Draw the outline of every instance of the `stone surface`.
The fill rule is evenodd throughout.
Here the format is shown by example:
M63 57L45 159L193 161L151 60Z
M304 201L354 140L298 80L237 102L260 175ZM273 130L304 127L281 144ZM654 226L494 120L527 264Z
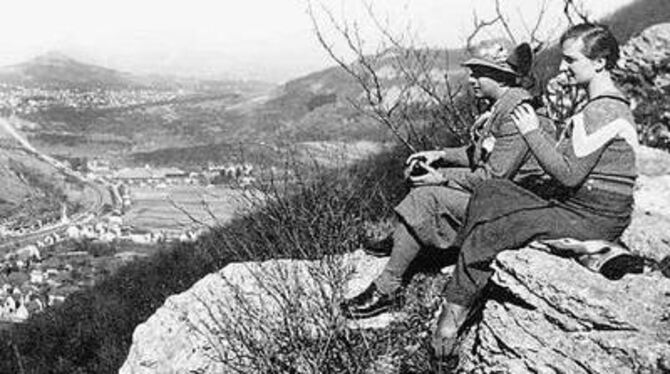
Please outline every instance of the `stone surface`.
M494 290L498 296L488 299L484 307L481 320L470 329L461 347L460 373L657 373L670 371L670 314L670 279L664 278L658 272L642 275L629 275L618 281L611 281L578 265L573 261L530 249L502 252L494 263L495 273L493 281L498 287Z
M286 338L282 333L314 335L326 331L329 324L338 318L336 304L343 296L350 296L363 290L384 265L386 260L373 258L359 251L346 256L320 261L301 261L281 260L258 263L234 263L202 279L186 292L172 296L144 323L138 326L133 335L133 343L126 361L120 370L121 374L258 372L258 362L251 359L249 347L254 344L257 350L271 351ZM311 372L310 368L301 367L297 362L296 372ZM374 319L368 323L386 325L383 319Z
M670 85L670 23L661 23L648 28L638 36L632 39L621 48L621 57L618 63L620 70L615 73L625 75L626 81L643 85L650 85L656 88L662 88Z
M640 175L651 177L661 176L670 174L670 154L669 152L645 146L641 146L637 151L636 158L636 165Z
M622 236L622 240L636 253L657 261L670 254L670 154L660 150L642 146L637 152L637 167L640 175L636 183L635 200L635 208L631 224Z

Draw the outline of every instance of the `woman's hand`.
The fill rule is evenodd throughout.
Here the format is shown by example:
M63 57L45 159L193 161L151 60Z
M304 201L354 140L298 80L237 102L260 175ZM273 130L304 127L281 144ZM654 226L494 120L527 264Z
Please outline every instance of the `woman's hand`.
M511 115L511 118L521 134L524 135L534 130L539 128L539 121L535 112L531 105L526 103L516 107Z
M449 180L440 171L421 161L412 162L408 168L411 172L415 165L425 170L426 172L425 174L413 176L414 175L409 174L407 178L410 183L413 187L432 185L441 185L445 184Z
M429 165L445 156L445 152L441 150L430 150L428 151L424 151L418 152L413 154L408 157L405 163L407 165L411 164L414 161L421 161L426 164Z

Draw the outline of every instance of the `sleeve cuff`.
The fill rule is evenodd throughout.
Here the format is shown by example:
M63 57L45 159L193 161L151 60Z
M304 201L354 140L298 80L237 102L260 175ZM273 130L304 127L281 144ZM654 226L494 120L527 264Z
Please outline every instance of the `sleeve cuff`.
M536 128L522 135L526 138L529 143L543 143L544 139L542 135L542 131L540 128Z

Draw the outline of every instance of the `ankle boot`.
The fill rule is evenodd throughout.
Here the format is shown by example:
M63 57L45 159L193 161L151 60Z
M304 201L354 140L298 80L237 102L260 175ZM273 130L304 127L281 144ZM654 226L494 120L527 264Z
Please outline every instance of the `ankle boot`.
M373 282L367 289L360 294L350 299L343 301L340 305L343 314L346 318L353 319L362 319L372 317L392 310L392 309L401 307L404 300L403 294L401 290L388 294L381 292Z
M432 338L432 346L434 355L437 360L443 360L453 355L457 344L458 332L465 322L468 316L470 307L443 301L441 313L440 313L436 324L436 328Z

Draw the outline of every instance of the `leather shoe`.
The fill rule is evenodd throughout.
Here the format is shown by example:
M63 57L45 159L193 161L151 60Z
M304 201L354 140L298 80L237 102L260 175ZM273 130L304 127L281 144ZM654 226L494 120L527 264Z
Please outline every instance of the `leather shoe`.
M370 238L366 237L364 240L363 247L365 253L372 256L378 257L382 257L389 256L391 253L393 245L393 237L390 232L386 237L378 238Z
M367 289L360 294L350 299L343 301L340 305L343 314L346 318L353 319L360 319L369 318L401 307L404 301L404 298L401 289L391 294L386 294L381 292L373 282Z

